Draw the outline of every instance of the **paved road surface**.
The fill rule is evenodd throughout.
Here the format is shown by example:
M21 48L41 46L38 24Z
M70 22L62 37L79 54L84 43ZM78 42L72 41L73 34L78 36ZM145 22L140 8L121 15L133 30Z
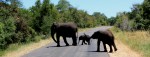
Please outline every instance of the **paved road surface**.
M63 40L62 39L60 43L61 47L56 47L56 43L54 42L40 48L31 52L28 54L21 56L24 57L109 57L108 53L107 52L96 52L97 47L96 43L97 45L97 41L93 39L91 41L91 45L81 45L81 40L80 43L78 46L65 46L65 44ZM103 27L94 28L84 33L91 36L94 32L98 30L102 30L107 29L112 27L110 26L101 26ZM72 44L72 40L71 38L67 38L67 40L70 45ZM103 46L101 43L101 48L100 46L101 51L103 51ZM83 32L79 32L79 36L83 34Z

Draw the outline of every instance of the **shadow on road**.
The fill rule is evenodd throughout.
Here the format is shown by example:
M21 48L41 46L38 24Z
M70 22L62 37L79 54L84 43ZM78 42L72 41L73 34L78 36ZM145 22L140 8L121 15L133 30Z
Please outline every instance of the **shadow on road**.
M89 52L106 52L104 51L86 51Z
M55 47L59 47L57 46L48 46L45 48ZM67 46L58 46L61 47L69 47Z

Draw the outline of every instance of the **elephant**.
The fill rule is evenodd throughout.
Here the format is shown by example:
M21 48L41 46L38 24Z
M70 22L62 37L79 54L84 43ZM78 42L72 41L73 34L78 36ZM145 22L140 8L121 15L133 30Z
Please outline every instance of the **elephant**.
M68 41L67 43L66 37L72 37L73 44L71 45L76 46L77 45L77 41L76 37L77 39L76 34L78 31L78 29L76 24L72 22L64 23L58 23L54 22L51 27L51 34L52 38L54 41L55 42L57 43L57 47L61 46L60 45L60 36L62 36L64 41L67 47L68 45L69 47ZM58 40L55 40L54 35L55 35L56 32L56 39Z
M86 44L88 43L88 45L90 45L90 39L91 39L89 35L87 35L84 33L84 35L82 35L79 38L78 45L81 39L82 40L82 44L81 45L83 45L83 43ZM87 41L85 42L85 41ZM86 42L88 42L86 43Z
M92 36L90 37L93 39L97 39L98 40L97 43L97 52L101 51L100 50L100 46L99 48L100 44L100 41L104 42L103 43L104 48L104 52L107 52L106 45L107 43L109 45L110 49L110 51L108 52L112 53L113 52L112 47L113 46L115 51L117 51L117 50L114 40L114 36L110 30L108 29L104 30L101 30L94 32Z

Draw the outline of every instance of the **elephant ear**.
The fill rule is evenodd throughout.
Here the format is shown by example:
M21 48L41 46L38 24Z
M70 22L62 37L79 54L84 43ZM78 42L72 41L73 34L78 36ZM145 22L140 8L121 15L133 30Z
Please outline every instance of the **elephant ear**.
M54 29L58 26L58 23L54 22L52 25Z

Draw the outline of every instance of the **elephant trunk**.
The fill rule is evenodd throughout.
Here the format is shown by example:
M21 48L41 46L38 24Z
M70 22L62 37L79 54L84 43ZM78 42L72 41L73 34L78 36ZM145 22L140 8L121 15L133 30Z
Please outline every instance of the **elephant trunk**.
M54 34L56 33L52 32L51 34L52 38L54 41L54 42L58 43L57 42L54 37Z
M56 32L54 26L55 25L52 25L51 30L51 34L53 40L55 40L53 41L57 43L57 41L56 41L54 36Z

